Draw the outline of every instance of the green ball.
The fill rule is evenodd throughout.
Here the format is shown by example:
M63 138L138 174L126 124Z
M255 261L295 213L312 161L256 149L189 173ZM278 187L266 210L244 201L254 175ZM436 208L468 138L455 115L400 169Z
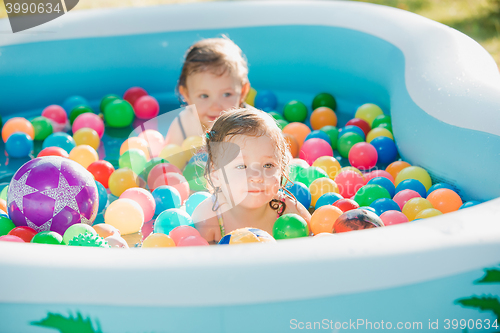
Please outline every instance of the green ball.
M392 126L392 124L390 123L381 123L378 127L387 129L388 130L392 133L393 133Z
M341 156L345 158L348 158L349 152L353 145L359 142L364 142L363 138L358 134L353 132L348 132L340 136L337 143L337 148Z
M89 113L87 112L93 113L93 110L87 105L78 105L71 110L69 118L70 124L72 125L75 119L80 115L84 113Z
M71 246L78 246L93 247L110 248L110 247L106 240L96 234L84 233L83 234L79 234L77 235L73 238L69 240L68 245Z
M51 231L43 231L38 233L32 238L31 242L33 243L46 244L61 245L63 241L63 237L59 234L57 232Z
M202 191L206 190L206 185L207 183L204 174L205 168L197 163L190 163L186 165L186 166L183 172L183 176L185 177L188 182L190 190L193 191Z
M108 104L105 108L104 115L104 119L108 126L116 128L121 128L126 127L132 124L134 117L134 111L132 105L128 101L117 99Z
M297 178L300 173L305 170L307 169L297 164L292 164L294 165L290 165L289 170L289 174L288 176L290 180L294 182L297 181L298 181Z
M386 124L391 125L391 116L383 114L384 115L380 115L375 118L372 123L372 129L378 127L379 127L383 124L388 125Z
M155 166L162 163L170 163L167 160L159 157L154 157L156 158L153 158L145 164L144 169L140 174L140 175L143 179L147 180L150 172L154 167Z
M45 140L49 135L53 133L53 129L52 124L49 119L46 118L46 117L40 116L31 120L32 126L33 124L35 134L34 139L37 140Z
M331 94L327 93L320 93L314 97L312 104L312 109L314 110L318 108L319 107L325 106L335 111L337 103L336 102L335 98Z
M325 133L329 136L331 143L332 150L333 149L337 149L339 130L334 126L328 125L323 127L319 130Z
M307 237L309 234L309 229L306 221L300 216L296 214L284 214L275 221L273 228L273 236L276 240L285 239L297 238L302 237Z
M124 152L119 158L119 168L127 168L131 169L134 173L138 175L143 172L147 162L146 154L140 149L133 148Z
M282 131L284 127L289 124L289 122L283 119L279 119L275 121L277 122L279 128L280 128Z
M275 120L284 119L284 117L282 115L275 111L272 111L267 113L272 116Z
M0 236L7 235L10 231L16 227L14 223L8 218L4 216L0 216Z
M120 99L119 95L109 94L102 98L100 105L100 110L103 114L107 105L115 100Z
M7 194L9 185L8 187L8 185L4 187L0 193L0 199L6 200L7 202Z
M370 206L372 202L378 199L385 198L391 199L390 193L383 186L370 184L362 187L357 191L354 197L354 201L358 203L360 207L365 206Z
M78 223L71 225L64 233L64 235L62 239L64 244L68 244L70 240L77 236L81 234L87 233L95 235L97 235L97 233L94 228L86 224L82 223Z
M307 119L308 111L306 105L300 101L292 100L285 105L283 114L285 119L290 122L303 122Z
M296 178L296 182L301 182L309 188L310 184L315 180L319 178L328 178L328 176L326 172L322 169L317 167L312 166L308 168L303 169L305 170L300 171Z

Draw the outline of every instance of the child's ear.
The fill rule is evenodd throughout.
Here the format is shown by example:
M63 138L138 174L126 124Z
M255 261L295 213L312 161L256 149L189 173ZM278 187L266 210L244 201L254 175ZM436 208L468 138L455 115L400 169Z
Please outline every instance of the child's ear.
M192 104L189 99L188 94L187 88L183 86L179 86L179 92L187 104Z
M240 105L244 102L250 90L250 86L249 82L246 82L242 87L240 99Z

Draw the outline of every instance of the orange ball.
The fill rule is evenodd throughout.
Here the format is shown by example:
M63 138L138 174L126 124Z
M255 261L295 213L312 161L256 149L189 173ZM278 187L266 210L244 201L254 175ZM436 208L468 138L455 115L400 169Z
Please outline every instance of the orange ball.
M149 162L150 158L150 148L148 145L147 141L143 138L135 137L131 137L123 142L120 148L120 156L125 152L133 148L142 150L146 156L146 158Z
M297 141L293 135L287 133L283 133L284 139L286 140L288 148L293 158L297 157L299 152L299 146Z
M24 118L20 117L16 117L8 120L4 125L2 129L2 138L5 143L9 136L15 132L22 132L30 136L34 140L35 133L34 128L30 121Z
M449 189L443 188L441 189L437 189L432 192L427 196L427 200L431 202L434 208L442 212L443 214L455 211L457 211L463 203L460 197L457 193Z
M118 229L113 226L109 224L101 223L97 224L92 226L92 227L97 233L100 237L105 238L116 234L116 235L120 236L120 233Z
M139 187L139 178L131 169L125 168L121 168L114 171L110 176L108 180L108 184L110 191L113 195L118 197L127 189L135 187Z
M409 167L412 165L408 163L403 161L395 161L387 166L386 171L393 176L393 179L396 179L397 176L401 170L407 167Z
M6 200L2 199L0 199L0 209L4 211L6 213L8 213L7 205Z
M341 216L343 213L343 211L337 207L330 205L326 205L317 209L313 214L311 218L310 226L311 232L315 235L322 233L332 233L334 224L340 215Z
M77 146L70 151L69 155L69 159L73 160L81 165L86 169L91 164L99 160L99 157L96 151L93 147L83 144L85 145L81 145Z
M175 243L170 236L160 233L152 233L145 239L142 245L143 248L166 247L176 247Z
M293 122L286 125L283 129L283 133L289 134L295 137L299 146L299 150L302 145L304 141L307 136L311 131L309 127L303 123L297 122Z
M311 115L310 120L311 126L314 130L318 130L325 126L337 126L337 117L334 111L330 108L323 106L324 107L319 107L314 110Z

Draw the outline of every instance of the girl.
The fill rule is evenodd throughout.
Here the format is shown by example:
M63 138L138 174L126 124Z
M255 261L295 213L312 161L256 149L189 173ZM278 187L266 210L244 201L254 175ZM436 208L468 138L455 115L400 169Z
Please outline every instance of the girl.
M183 103L191 106L181 112L171 125L167 134L165 144L176 144L180 146L187 137L194 136L202 136L204 131L210 128L215 120L223 110L244 106L244 101L250 89L247 62L240 48L224 35L222 38L205 39L194 44L187 52L179 80L177 90ZM200 122L202 131L200 134L200 126Z
M213 188L213 196L203 201L194 211L192 216L199 233L210 243L216 243L226 234L236 229L247 227L254 227L266 231L272 235L274 223L279 216L286 213L296 213L303 217L309 225L311 215L299 202L280 191L284 185L283 181L288 173L288 164L290 157L285 139L273 118L264 112L253 108L243 108L223 113L215 122L211 131L206 132L205 147L208 154L205 172L208 184Z

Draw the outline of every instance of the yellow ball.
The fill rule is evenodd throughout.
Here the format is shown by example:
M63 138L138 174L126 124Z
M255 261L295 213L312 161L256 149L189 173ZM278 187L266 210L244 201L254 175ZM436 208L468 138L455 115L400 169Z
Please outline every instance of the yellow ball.
M387 137L393 140L394 140L394 138L391 132L385 128L381 127L378 127L371 130L370 131L367 136L366 141L366 142L370 143L373 140L378 137L383 136Z
M72 149L69 154L69 159L73 160L81 165L85 168L87 168L90 164L99 160L99 156L94 148L88 145L79 145Z
M374 104L370 103L366 103L366 104L361 105L357 110L355 114L355 118L363 119L364 120L371 126L373 121L377 116L382 115L383 115L383 112L380 107Z
M338 173L345 171L353 171L359 174L363 179L364 181L364 175L360 170L356 168L351 166L346 166L348 167L343 167Z
M177 145L173 144L169 144L163 148L159 155L159 157L166 159L169 163L174 165L180 169L181 170L183 170L188 161L190 157L185 152L182 148Z
M88 145L97 150L100 144L100 139L98 134L94 129L90 128L82 128L78 130L73 134L73 139L74 139L77 146L82 145Z
M419 212L415 217L415 219L423 219L432 217L444 214L442 212L434 208L428 208Z
M172 239L172 238L165 234L159 233L151 233L143 242L142 247L144 248L165 247L176 247L175 243Z
M430 176L428 172L424 169L420 167L415 166L411 166L403 169L399 172L395 180L395 186L398 187L399 183L407 179L415 179L421 182L425 187L427 192L432 185L432 181Z
M144 214L140 205L134 200L124 198L122 199L118 199L114 201L107 207L104 218L106 224L110 224L120 231L120 235L132 234L141 230L144 222Z
M119 197L125 190L135 187L139 187L139 178L131 169L125 168L121 168L114 171L109 178L108 183L109 188L111 193L115 196Z
M340 164L334 157L328 156L322 156L315 160L312 166L318 167L319 168L325 171L329 177L332 181L341 169L342 168Z
M257 94L257 92L254 88L250 88L250 90L245 100L246 103L252 106L254 106L254 101Z
M416 217L418 213L424 210L431 208L433 208L432 204L426 199L418 197L417 198L413 198L408 201L407 201L402 210L402 213L407 217L409 221L413 221Z
M186 138L183 142L181 148L187 154L188 158L189 159L198 152L198 151L203 145L203 138L200 136L193 136Z
M311 195L311 206L315 206L315 205L317 201L323 194L328 193L334 192L335 193L339 193L338 186L332 179L324 177L323 178L319 178L315 180L310 184L309 188Z

